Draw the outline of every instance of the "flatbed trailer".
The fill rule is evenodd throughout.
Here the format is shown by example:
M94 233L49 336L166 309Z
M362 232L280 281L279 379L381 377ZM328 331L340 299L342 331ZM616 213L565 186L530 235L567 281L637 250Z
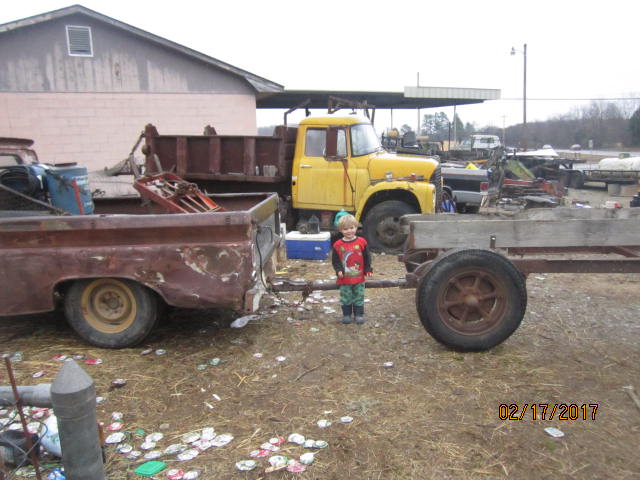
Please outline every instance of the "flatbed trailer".
M501 343L517 330L526 312L527 301L526 278L533 273L640 273L640 209L584 209L557 208L526 210L513 217L489 217L481 215L410 215L403 217L402 224L408 236L405 252L399 258L407 268L405 279L366 281L367 288L385 288L389 287L416 288L416 306L419 318L425 328L436 340L453 349L467 351L488 350ZM274 289L325 290L337 287L329 283L300 283L296 286L280 278L280 284L274 281Z

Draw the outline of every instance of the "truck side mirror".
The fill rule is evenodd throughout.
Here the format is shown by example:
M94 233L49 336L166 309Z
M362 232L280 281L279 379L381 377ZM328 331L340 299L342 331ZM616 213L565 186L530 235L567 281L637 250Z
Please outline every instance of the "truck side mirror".
M346 157L343 152L338 153L338 135L341 129L336 126L329 126L327 130L325 150L325 155L326 159L331 161L344 160Z

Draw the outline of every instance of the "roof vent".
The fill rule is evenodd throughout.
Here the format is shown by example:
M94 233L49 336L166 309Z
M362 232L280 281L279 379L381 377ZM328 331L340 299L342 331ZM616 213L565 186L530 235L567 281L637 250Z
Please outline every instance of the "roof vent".
M90 27L80 26L66 26L67 40L69 56L93 56L91 31Z

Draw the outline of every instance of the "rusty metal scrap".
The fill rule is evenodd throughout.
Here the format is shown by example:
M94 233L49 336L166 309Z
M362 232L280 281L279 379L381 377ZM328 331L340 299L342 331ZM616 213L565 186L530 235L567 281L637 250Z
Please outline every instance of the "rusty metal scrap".
M170 173L161 173L158 174L137 178L134 183L134 188L144 197L158 204L169 213L198 213L224 211L222 207L200 191L196 184L189 182L174 174Z

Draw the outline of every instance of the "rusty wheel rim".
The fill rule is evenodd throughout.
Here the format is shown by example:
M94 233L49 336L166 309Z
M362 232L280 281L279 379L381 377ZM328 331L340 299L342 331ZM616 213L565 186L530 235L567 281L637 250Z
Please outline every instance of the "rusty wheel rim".
M508 291L506 285L498 277L491 273L480 269L470 269L453 275L446 284L442 286L437 299L437 308L441 319L449 328L462 335L480 335L492 329L503 320L508 304Z
M86 321L95 329L105 333L117 333L125 330L132 325L136 316L136 300L130 289L123 282L113 279L100 279L92 282L86 287L82 295L81 306Z

